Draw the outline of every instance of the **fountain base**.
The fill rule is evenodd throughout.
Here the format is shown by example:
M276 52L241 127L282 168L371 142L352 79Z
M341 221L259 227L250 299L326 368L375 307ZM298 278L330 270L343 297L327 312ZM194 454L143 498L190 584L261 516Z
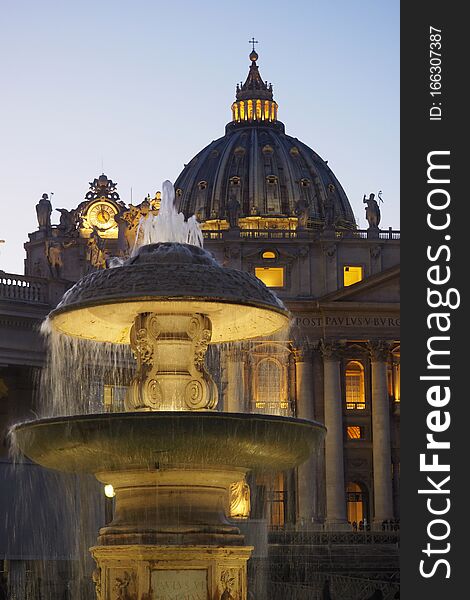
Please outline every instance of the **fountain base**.
M116 545L114 546L97 546L90 549L91 553L97 564L93 577L95 583L97 600L112 600L116 598L130 600L186 600L190 598L196 600L247 600L247 563L254 547L246 546L219 547L198 545L190 546L158 545Z
M156 544L154 545L241 546L244 540L238 528L227 520L230 502L230 491L233 483L244 480L247 469L227 468L223 469L207 466L203 468L192 468L176 467L148 470L134 470L96 473L96 477L103 483L112 483L115 494L115 510L112 522L100 529L98 543L103 546L112 545Z

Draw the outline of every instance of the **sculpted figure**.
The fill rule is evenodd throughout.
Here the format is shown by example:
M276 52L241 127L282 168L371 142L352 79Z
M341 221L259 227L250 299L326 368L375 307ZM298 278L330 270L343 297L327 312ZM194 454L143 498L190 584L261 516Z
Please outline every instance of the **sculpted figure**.
M237 199L232 197L228 202L227 207L227 214L230 226L231 227L239 227L239 220L241 207L240 203Z
M324 212L325 228L330 228L334 226L335 220L335 202L334 198L335 190L335 186L332 184L328 184L328 193L326 198L324 202Z
M61 274L61 270L63 266L62 253L62 245L58 242L52 242L46 241L45 251L47 260L48 261L52 277L60 278Z
M63 235L75 235L78 233L77 228L79 221L78 209L73 209L69 210L62 208L57 209L61 214L58 228L62 231Z
M367 204L366 211L366 218L369 224L369 228L373 229L377 229L379 225L381 217L379 205L375 199L375 194L371 193L367 199L365 193L363 199L363 203Z
M100 237L95 227L93 230L87 242L87 259L90 265L95 269L102 269L106 268L105 240Z
M298 218L298 228L306 228L308 224L309 214L309 204L302 196L297 202L295 208L295 214Z
M52 207L51 203L48 198L48 194L44 193L36 206L36 211L39 229L48 231L51 227L51 221L50 219L52 211Z

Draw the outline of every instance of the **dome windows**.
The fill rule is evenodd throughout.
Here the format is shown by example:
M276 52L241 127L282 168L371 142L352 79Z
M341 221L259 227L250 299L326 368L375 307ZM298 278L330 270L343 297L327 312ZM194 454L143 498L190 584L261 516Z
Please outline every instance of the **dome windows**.
M294 147L291 148L289 152L290 152L291 156L295 156L293 157L299 156L300 153L298 148L294 146Z
M272 155L274 152L272 145L266 144L262 149L263 154Z
M180 188L177 188L175 194L177 198L178 196L178 198L182 196L183 192Z
M277 120L277 103L272 100L250 99L236 101L232 105L232 115L233 121L237 123L244 122L273 122Z
M201 190L201 191L206 189L207 187L207 181L206 181L203 180L198 183L198 189Z
M311 181L307 178L302 178L300 181L301 188L302 187L309 187L311 183Z
M231 185L234 186L239 186L241 181L240 177L236 176L231 176L229 180Z
M268 175L266 178L267 183L271 185L277 184L278 180L278 177L275 175Z

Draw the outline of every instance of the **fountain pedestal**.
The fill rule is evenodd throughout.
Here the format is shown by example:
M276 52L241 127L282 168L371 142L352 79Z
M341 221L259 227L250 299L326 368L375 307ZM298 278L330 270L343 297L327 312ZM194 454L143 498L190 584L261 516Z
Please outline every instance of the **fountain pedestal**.
M91 548L91 552L98 566L93 575L96 587L97 600L227 600L247 600L247 581L246 566L253 548L248 546L219 547L213 546L187 546L123 545L121 546L100 546Z

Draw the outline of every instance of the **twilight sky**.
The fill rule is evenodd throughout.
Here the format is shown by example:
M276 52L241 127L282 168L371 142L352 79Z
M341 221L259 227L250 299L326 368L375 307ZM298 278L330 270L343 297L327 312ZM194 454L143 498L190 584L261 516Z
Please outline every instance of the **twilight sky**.
M286 124L286 133L300 139L326 159L346 191L361 229L367 226L362 196L382 189L382 228L399 228L399 0L260 0L250 3L221 0L39 0L0 0L0 240L0 271L23 273L24 243L37 226L35 206L43 192L52 193L53 207L74 208L82 201L91 181L103 171L116 182L122 199L129 203L132 190L134 204L160 189L163 179L175 180L183 167L200 149L224 134L237 82L245 80L249 66L250 38L255 35L261 76L273 84L280 120ZM51 222L58 223L59 213L54 211Z

